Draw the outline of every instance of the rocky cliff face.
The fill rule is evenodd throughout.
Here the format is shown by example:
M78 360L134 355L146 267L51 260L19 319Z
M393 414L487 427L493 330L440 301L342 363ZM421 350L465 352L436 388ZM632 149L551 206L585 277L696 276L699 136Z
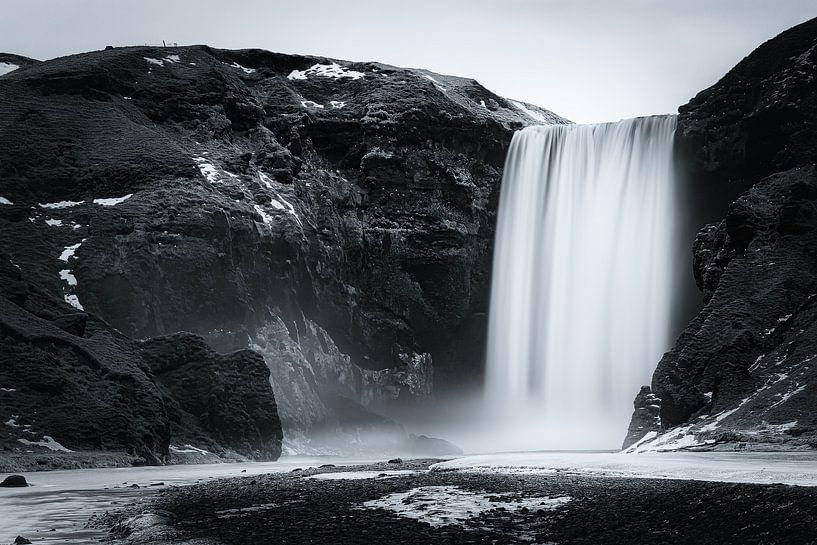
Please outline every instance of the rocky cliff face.
M635 450L699 447L715 448L722 443L742 448L775 445L817 448L817 365L817 170L817 19L795 27L760 47L717 83L680 109L677 137L679 149L689 165L695 211L724 218L700 229L694 244L694 274L706 305L659 364L653 378L649 411L644 391L636 401L636 411L624 447L640 441ZM660 422L648 413L660 408Z
M449 387L453 375L478 378L482 357L494 221L502 164L513 131L529 124L566 122L549 111L498 97L474 81L374 63L350 63L255 50L225 51L200 46L172 48L123 48L68 57L20 68L0 78L0 195L6 202L1 247L29 278L78 309L93 313L134 339L191 330L220 350L256 349L270 368L284 428L292 438L308 430L342 428L333 407L339 404L382 410L394 403L429 402L434 388Z
M69 456L56 462L38 454L69 453L74 451L123 452L131 456L128 462L150 464L180 461L191 443L202 446L208 452L196 451L197 455L274 460L280 455L282 434L272 391L267 381L269 372L261 356L248 351L219 355L205 345L201 338L188 333L136 343L93 315L80 312L28 278L4 253L0 253L0 417L0 439L4 455L18 458L0 463L4 467L32 467L31 452L42 467L81 465L83 460Z

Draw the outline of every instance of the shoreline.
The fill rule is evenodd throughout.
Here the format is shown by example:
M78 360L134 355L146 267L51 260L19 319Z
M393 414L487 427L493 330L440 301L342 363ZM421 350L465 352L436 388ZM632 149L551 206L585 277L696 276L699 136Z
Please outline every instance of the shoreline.
M462 470L429 471L436 459L354 466L318 467L282 473L236 477L163 490L146 502L98 517L91 524L107 531L116 545L166 545L216 542L225 545L240 545L248 542L305 543L551 543L588 545L602 543L652 544L658 542L804 544L817 540L817 488L799 486L597 476L568 473L491 473Z

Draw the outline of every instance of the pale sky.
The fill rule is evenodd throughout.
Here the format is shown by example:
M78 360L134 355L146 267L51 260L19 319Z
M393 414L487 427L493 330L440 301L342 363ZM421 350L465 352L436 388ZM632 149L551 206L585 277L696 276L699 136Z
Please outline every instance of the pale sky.
M0 21L0 50L44 59L116 45L173 42L228 48L256 47L281 52L319 55L354 61L375 60L401 66L426 68L440 73L472 77L499 95L540 105L577 122L598 122L658 113L672 113L704 87L709 86L758 45L787 28L817 16L817 0L351 0L341 1L319 0L194 0L3 0Z

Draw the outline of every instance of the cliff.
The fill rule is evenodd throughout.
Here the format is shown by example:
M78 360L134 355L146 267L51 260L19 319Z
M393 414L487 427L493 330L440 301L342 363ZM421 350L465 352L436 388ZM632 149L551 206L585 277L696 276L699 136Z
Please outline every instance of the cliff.
M137 339L190 331L224 353L252 347L266 360L289 447L307 453L315 444L313 430L327 431L345 444L356 441L357 431L346 432L337 407L354 406L354 415L369 414L372 426L382 421L370 411L388 411L389 406L433 402L433 392L478 381L482 361L493 232L501 170L513 130L529 124L566 122L548 110L498 97L472 80L374 63L354 63L252 50L228 51L196 46L161 48L116 48L22 66L0 78L0 187L0 248L20 269L24 278L80 310L98 317L124 335ZM172 384L163 384L162 391L178 391Z
M817 18L793 28L762 45L713 86L680 109L676 139L681 159L686 164L693 214L710 222L699 230L693 246L694 275L705 305L659 364L652 379L651 391L641 391L624 448L639 442L632 450L657 450L681 448L817 448L817 368L813 363L817 350L817 118Z

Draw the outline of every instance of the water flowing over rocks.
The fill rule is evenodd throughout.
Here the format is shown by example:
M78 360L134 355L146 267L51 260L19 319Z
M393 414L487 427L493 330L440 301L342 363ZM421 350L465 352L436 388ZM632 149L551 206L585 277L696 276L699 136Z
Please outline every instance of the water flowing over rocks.
M725 443L731 448L817 448L817 366L813 363L817 357L817 225L817 85L817 20L807 21L762 45L719 81L679 110L677 145L689 168L689 182L699 219L708 222L697 234L693 249L695 279L706 303L658 365L650 389L660 400L660 420L645 420L639 399L624 447L640 441L635 450L682 448L716 448Z
M375 63L352 63L254 50L230 51L194 46L114 48L23 66L0 77L0 251L7 265L18 269L22 279L5 287L13 304L20 305L27 286L36 285L52 306L63 300L42 326L79 346L109 335L113 344L187 331L224 353L251 348L261 353L271 373L284 431L294 450L312 451L311 429L346 439L365 428L400 429L396 423L377 415L393 404L432 403L433 391L454 385L453 376L477 383L481 367L494 220L502 164L513 131L529 124L567 122L542 108L503 99L471 80ZM153 380L148 376L162 362L133 354L105 373L120 373L143 398L125 409L137 436L113 440L111 444L139 444L138 451L166 454L170 429L180 430L192 417L211 440L227 437L211 426L230 420L181 394L187 379L201 389L210 366L186 362ZM249 364L248 377L261 377L256 358L239 351L229 373ZM229 448L272 456L276 448L261 439ZM253 420L249 438L266 430L274 436L274 422ZM174 341L145 341L140 351L161 345L172 354ZM198 355L207 352L197 339L184 342ZM162 392L176 392L169 408L162 404ZM213 352L213 365L225 363ZM213 385L215 400L224 393Z
M672 252L676 220L676 182L673 169L674 116L651 116L612 123L528 128L515 134L506 162L496 235L485 388L489 414L496 420L488 435L506 448L519 450L608 448L617 442L629 419L629 397L649 376L657 360L669 345L671 302L679 262Z

